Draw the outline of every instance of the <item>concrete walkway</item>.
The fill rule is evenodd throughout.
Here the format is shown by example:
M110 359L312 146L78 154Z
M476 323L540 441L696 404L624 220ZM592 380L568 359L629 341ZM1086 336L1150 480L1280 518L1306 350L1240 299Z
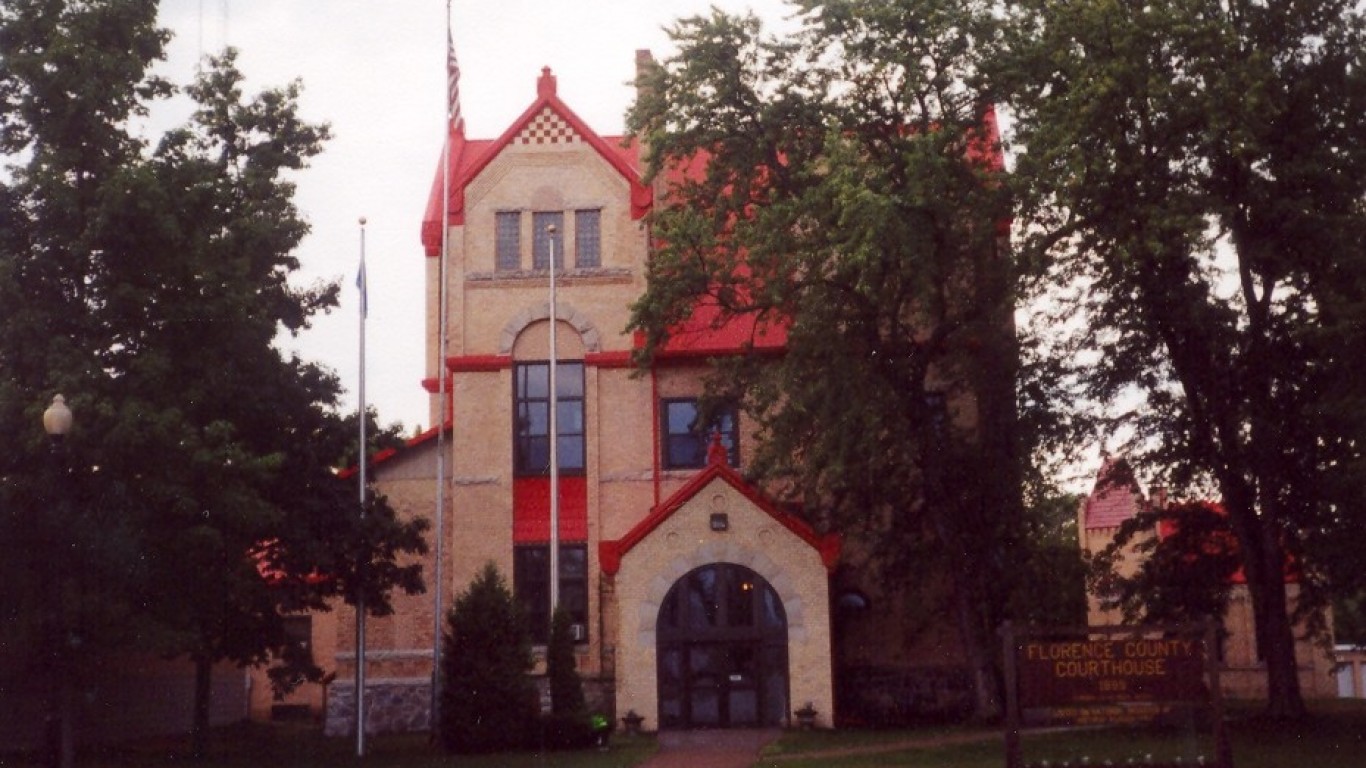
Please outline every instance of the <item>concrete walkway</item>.
M781 735L779 729L738 730L662 731L658 734L659 751L638 768L748 768L756 762L763 747Z
M772 757L760 762L760 751L783 733L778 729L758 730L663 731L658 734L659 752L637 768L749 768L761 765L772 766L791 760L806 760L897 752L917 748L943 747L1001 740L1001 733L983 732L929 736L884 743Z

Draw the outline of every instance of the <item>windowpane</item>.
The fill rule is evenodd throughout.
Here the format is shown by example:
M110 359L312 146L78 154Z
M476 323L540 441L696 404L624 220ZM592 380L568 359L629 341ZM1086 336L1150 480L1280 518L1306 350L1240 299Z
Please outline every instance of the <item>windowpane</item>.
M558 400L557 405L557 428L561 436L582 434L584 425L582 403L578 401L570 401Z
M694 434L668 436L666 466L670 468L678 468L699 467L703 465L705 459L705 455L700 437Z
M679 616L679 594L676 590L669 593L668 597L661 606L660 615L658 621L659 629L669 628L671 629L680 627Z
M729 569L727 583L727 625L732 627L747 626L754 626L754 582L738 571Z
M785 616L781 601L776 592L770 586L763 589L762 600L762 623L764 627L777 628L786 625Z
M581 470L585 467L584 445L581 436L561 436L557 442L557 462L561 471L572 471Z
M562 582L560 590L560 604L568 612L572 618L576 616L583 616L587 608L587 599L586 584L580 582L572 583L562 576ZM575 623L583 623L578 618Z
M601 251L600 210L579 210L575 212L575 233L576 267L597 267L601 265Z
M557 363L556 390L558 398L581 398L583 394L584 379L583 374L583 365L579 363Z
M567 546L562 548L560 560L560 569L563 576L584 578L587 574L587 552L586 547Z
M548 383L548 365L523 365L517 369L522 380L520 384L523 396L533 398L547 398L549 390Z
M533 642L544 643L548 640L550 615L549 558L549 544L517 546L514 552L514 587L517 600L524 610ZM572 623L582 625L586 634L588 600L587 586L586 545L582 544L561 545L559 559L560 575L559 594L560 604L569 614Z
M514 591L533 639L545 637L548 630L549 583L548 546L522 546L514 549Z
M687 616L688 626L695 629L717 627L719 618L719 599L716 582L717 570L713 567L694 572L688 578L688 612Z
M548 269L550 259L551 241L551 236L548 230L551 225L555 226L556 232L554 236L556 269L563 268L564 260L563 250L564 216L563 212L534 212L533 217L533 268L538 269Z
M527 436L546 436L549 432L549 410L547 402L531 402L522 404L519 408L519 434Z
M520 268L520 218L521 214L517 211L496 213L496 269L500 271L516 270Z
M519 451L517 461L517 474L524 475L548 474L549 469L549 437L535 437L533 438L525 438L519 442Z
M518 476L545 474L549 472L549 408L548 363L521 363L516 368L514 468ZM583 390L583 363L566 363L557 365L557 421L559 464L561 471L580 472L584 469L586 452Z
M668 430L670 434L680 434L692 432L696 418L697 410L695 401L674 401L666 403Z
M699 421L699 410L696 398L663 401L664 439L663 450L665 468L677 469L702 467L706 462L707 451L714 431L720 430L722 445L727 449L728 463L732 466L739 466L739 442L736 416L733 410L722 411L709 425L702 425Z

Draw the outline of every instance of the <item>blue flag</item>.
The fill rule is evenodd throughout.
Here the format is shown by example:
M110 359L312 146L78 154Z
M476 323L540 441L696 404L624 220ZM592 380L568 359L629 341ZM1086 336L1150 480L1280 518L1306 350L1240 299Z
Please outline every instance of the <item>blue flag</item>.
M366 270L364 258L362 257L356 279L356 285L359 291L360 301L360 311L363 318L368 316L368 308L367 285Z

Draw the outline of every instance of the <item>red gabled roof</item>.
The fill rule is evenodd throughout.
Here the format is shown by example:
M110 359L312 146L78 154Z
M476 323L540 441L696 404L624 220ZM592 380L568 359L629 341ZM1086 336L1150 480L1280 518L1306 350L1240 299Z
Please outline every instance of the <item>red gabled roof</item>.
M449 419L445 424L433 427L407 440L402 448L387 448L377 452L370 457L368 466L373 467L381 464L404 452L434 440L443 431L449 432L454 424ZM337 476L342 479L349 479L359 473L358 465L352 465L338 471Z
M788 327L786 323L766 321L751 313L726 317L717 302L704 297L695 304L691 317L671 330L663 347L656 351L656 358L662 360L683 360L749 353L781 353L787 347ZM634 341L636 348L643 348L645 341L644 334L637 331Z
M600 541L599 552L602 570L611 576L618 572L623 557L714 480L718 479L729 484L762 511L774 519L818 551L827 570L834 570L842 546L839 534L829 533L821 536L804 521L779 509L767 496L746 481L725 463L725 450L709 450L707 466L642 520L620 539Z
M1116 528L1139 512L1143 503L1143 498L1128 462L1123 459L1106 456L1098 473L1093 491L1083 502L1083 522L1086 529Z
M556 80L549 67L544 67L537 83L537 98L497 139L469 141L453 130L450 136L449 177L450 191L446 207L446 222L455 225L463 224L465 215L464 192L467 185L547 109L568 124L582 141L597 151L600 156L626 179L630 185L632 218L642 218L654 202L652 189L643 182L639 167L639 145L619 137L603 137L595 132L557 96ZM441 203L443 184L442 169L438 163L422 227L422 241L428 257L438 255L441 247Z

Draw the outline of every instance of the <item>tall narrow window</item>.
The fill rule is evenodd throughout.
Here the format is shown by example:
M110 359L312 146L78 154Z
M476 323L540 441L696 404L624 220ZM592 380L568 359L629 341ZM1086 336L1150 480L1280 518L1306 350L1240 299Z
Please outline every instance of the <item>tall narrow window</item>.
M564 212L533 212L533 269L548 269L551 237L548 230L552 225L556 228L555 241L555 260L557 269L563 268L564 262Z
M514 470L519 477L549 474L550 433L549 416L549 362L518 364L515 369L515 422ZM573 474L582 473L585 464L584 371L582 362L564 363L557 364L557 402L558 462L560 471Z
M535 643L546 643L549 635L550 615L549 581L550 569L548 544L517 546L514 550L514 592L527 620L529 630ZM559 592L560 604L569 615L573 626L571 630L577 642L587 642L587 549L585 544L561 544L559 562Z
M496 271L515 271L521 267L520 239L521 214L517 211L496 212L496 227L495 231L496 245Z
M739 466L739 447L738 420L733 409L727 409L720 413L709 423L701 423L697 399L670 399L662 401L663 464L670 469L698 468L706 464L707 452L713 431L720 430L722 445L727 449L728 463L732 466Z
M596 209L575 211L575 265L580 268L601 266L601 247L600 210Z

